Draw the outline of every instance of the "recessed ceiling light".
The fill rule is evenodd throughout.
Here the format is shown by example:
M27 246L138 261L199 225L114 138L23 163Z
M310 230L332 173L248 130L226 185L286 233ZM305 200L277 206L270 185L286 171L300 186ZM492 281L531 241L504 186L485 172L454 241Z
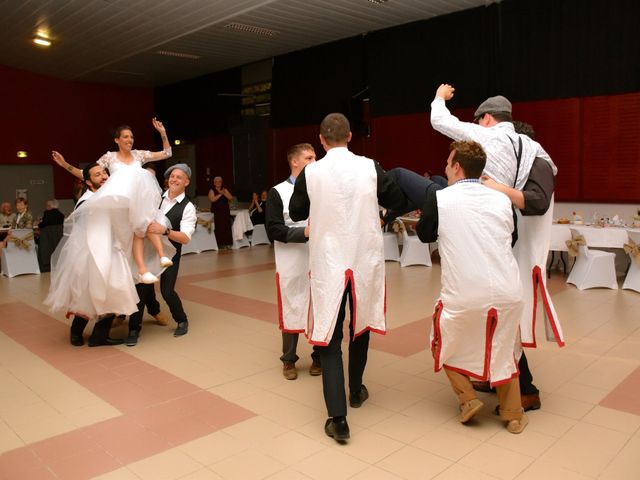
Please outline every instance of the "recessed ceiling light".
M34 43L40 46L49 47L52 43L47 32L45 30L39 29L33 39Z
M178 52L162 50L158 50L154 54L179 58L196 60L202 58L200 57L202 56L193 54Z
M382 4L387 2L389 0L369 0L370 3L378 4Z
M20 158L27 158L28 154L27 151L18 151L17 153L17 157Z
M238 23L230 23L225 25L225 28L242 32L251 33L264 36L272 37L279 34L280 32L273 30L261 27L250 25Z

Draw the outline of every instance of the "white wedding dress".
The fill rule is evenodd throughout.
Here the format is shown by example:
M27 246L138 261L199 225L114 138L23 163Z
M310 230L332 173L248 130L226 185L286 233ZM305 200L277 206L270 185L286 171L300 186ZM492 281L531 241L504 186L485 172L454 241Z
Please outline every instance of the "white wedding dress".
M135 289L138 273L132 257L132 241L134 233L143 236L151 221L161 221L164 216L159 209L161 201L161 190L154 176L141 166L148 159L152 152L132 150L134 161L128 165L118 160L116 152L108 152L97 163L110 170L110 177L101 188L71 214L65 221L65 241L61 243L53 254L50 292L44 302L52 312L61 311L90 318L100 315L111 313L128 315L137 311L138 296ZM145 262L149 270L158 276L162 271L158 255L149 242L145 240ZM170 258L175 254L175 248L163 237L165 255Z

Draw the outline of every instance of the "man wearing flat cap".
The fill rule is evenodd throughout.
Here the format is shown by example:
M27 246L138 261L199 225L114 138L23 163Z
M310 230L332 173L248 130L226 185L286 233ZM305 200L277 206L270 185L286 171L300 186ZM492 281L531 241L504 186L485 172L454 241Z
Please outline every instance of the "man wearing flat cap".
M512 119L512 104L505 96L495 96L487 99L475 110L473 123L463 122L450 113L444 103L453 97L455 89L451 85L441 84L431 104L431 123L434 129L455 140L474 141L480 143L488 156L484 172L486 185L507 194L516 208L518 239L513 250L518 263L524 295L525 305L520 323L521 346L537 347L535 328L538 294L542 300L545 315L547 340L555 341L559 346L564 346L563 332L546 286L546 260L549 248L553 210L553 178L557 173L557 169L550 157L540 144L528 136L516 133ZM525 356L518 342L514 353L519 360L522 400L524 410L541 408L537 389L533 385ZM546 202L530 202L532 194L524 195L519 191L545 193Z
M180 299L175 289L181 257L181 246L189 242L195 230L197 220L195 207L186 195L185 190L190 183L191 171L190 167L183 163L172 165L167 169L164 175L168 182L168 189L164 192L159 209L166 215L162 223L153 222L149 226L147 232L165 235L177 250L172 260L174 264L165 270L160 279L160 290L163 298L169 307L172 316L177 325L174 336L178 337L184 335L188 332L188 320ZM135 346L140 333L145 291L143 287L138 287L138 293L140 300L138 311L131 316L129 322L129 334L126 341L127 346Z

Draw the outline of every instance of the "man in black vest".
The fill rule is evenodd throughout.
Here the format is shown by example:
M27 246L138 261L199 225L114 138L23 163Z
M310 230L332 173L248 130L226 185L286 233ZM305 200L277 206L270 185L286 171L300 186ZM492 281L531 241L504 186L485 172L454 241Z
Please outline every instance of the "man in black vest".
M173 265L165 270L161 277L160 284L160 291L171 312L173 318L178 325L174 333L176 337L184 335L188 332L188 320L179 297L175 289L181 257L181 246L189 242L195 230L197 220L195 207L189 200L185 193L185 189L190 184L191 170L188 165L181 163L169 167L164 175L168 180L168 188L163 195L160 208L165 215L163 223L152 222L146 232L166 235L176 249L176 253L172 259ZM138 284L137 289L140 299L137 312L130 316L129 323L129 332L126 342L128 346L136 346L141 328L141 323L146 295L149 290Z

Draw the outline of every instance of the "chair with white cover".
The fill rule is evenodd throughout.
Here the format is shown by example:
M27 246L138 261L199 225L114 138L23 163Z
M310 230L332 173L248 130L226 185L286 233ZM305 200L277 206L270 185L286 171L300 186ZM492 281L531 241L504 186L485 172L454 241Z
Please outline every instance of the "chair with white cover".
M264 224L258 224L254 225L252 234L251 239L251 246L263 244L270 244L270 242L267 234L266 229Z
M567 283L573 284L580 290L599 287L603 288L618 289L615 266L615 253L589 249L586 244L584 237L578 230L570 229L573 240L567 240L566 243L569 250L569 255L577 257L567 280Z
M416 235L410 236L405 228L402 228L403 246L400 258L400 266L404 267L412 265L417 265L432 266L430 251L430 245L426 243L422 243Z
M625 252L629 255L631 263L622 287L624 289L629 289L640 293L640 233L628 231L627 233L629 238L628 243L624 245Z
M398 241L397 234L393 232L384 232L383 235L384 247L384 251L385 261L394 261L398 262L400 259L400 253Z
M215 227L213 220L213 214L209 212L205 212L203 213L197 213L197 219L196 228L189 242L182 246L182 255L193 253L199 253L210 250L218 250L218 246L214 231Z
M2 274L8 277L12 277L23 274L40 274L39 266L35 244L33 230L31 229L17 229L12 231L11 236L7 243L7 247L2 249L1 260L2 264L1 268Z

